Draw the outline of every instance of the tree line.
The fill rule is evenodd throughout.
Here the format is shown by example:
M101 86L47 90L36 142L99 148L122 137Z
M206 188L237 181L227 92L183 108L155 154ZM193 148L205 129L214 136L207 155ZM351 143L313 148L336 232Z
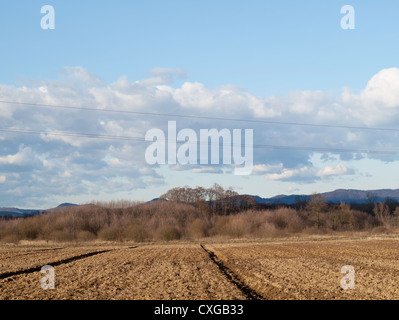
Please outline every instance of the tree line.
M239 212L251 208L255 207L255 201L253 197L246 195L240 195L230 187L226 189L215 182L211 187L207 188L199 187L192 188L187 186L183 187L178 187L171 189L161 196L159 200L163 200L192 205L202 211L207 212L211 215L226 215Z
M226 189L215 183L209 188L195 187L197 188L184 187L171 189L155 201L147 203L127 201L96 202L74 207L62 207L32 217L12 219L0 219L0 241L17 243L21 240L39 240L65 242L94 241L132 241L136 242L155 241L166 241L182 239L201 239L205 237L254 238L289 236L293 234L315 234L335 232L391 232L399 228L399 203L391 199L381 202L365 203L362 211L358 205L327 203L321 194L312 194L309 199L298 201L294 205L276 204L257 204L252 197L240 195L231 188Z

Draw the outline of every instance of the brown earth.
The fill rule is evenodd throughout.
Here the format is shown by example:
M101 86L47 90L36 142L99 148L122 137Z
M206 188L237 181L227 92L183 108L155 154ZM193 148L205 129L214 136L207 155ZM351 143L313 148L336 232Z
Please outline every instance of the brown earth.
M393 238L354 239L338 240L321 238L309 240L253 241L205 243L126 245L78 246L62 245L42 247L32 246L0 246L0 299L73 299L77 300L112 299L150 300L161 299L198 300L291 299L351 299L399 299L399 239ZM43 276L39 269L46 264L53 265L55 273L55 289L42 290L40 281ZM343 265L350 265L355 269L354 289L341 289L341 280L345 275L340 272Z

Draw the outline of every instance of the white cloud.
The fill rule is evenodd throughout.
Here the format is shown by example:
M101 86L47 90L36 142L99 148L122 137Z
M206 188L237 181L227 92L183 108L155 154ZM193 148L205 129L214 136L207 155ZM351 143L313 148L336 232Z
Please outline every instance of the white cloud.
M11 154L4 156L0 156L0 164L5 165L10 165L21 166L32 165L32 164L37 162L36 156L35 155L32 150L32 148L21 145L18 152L15 154Z
M310 160L313 147L348 149L397 150L398 133L381 131L277 124L281 122L355 126L392 126L399 121L399 68L383 69L372 77L365 88L357 94L346 88L339 94L321 91L297 91L284 96L257 97L237 86L229 85L211 88L200 82L185 82L177 87L171 86L171 81L184 78L186 74L182 69L155 68L150 71L150 78L130 80L123 76L113 83L106 83L99 77L81 67L68 67L63 70L61 79L39 81L20 86L0 85L0 94L4 100L30 103L92 108L100 111L75 110L0 103L0 122L2 126L31 130L50 130L130 137L144 137L147 130L157 127L167 133L167 120L176 120L178 129L191 128L197 132L201 129L254 129L254 145L288 146L288 149L260 147L254 149L253 175L264 175L271 181L311 182L317 180L352 174L353 170L343 163L344 156L355 161L359 158L355 154L333 154L322 159L331 162L317 168ZM0 191L27 202L56 194L89 194L93 192L113 193L114 188L125 191L146 187L151 183L158 185L164 181L155 168L147 164L144 157L147 143L142 141L115 139L93 139L76 136L63 136L19 134L2 132L1 138L0 163L5 169L8 190L3 182ZM231 166L177 166L170 170L186 170L193 173L215 173L230 172ZM121 111L161 114L196 115L207 117L254 120L250 122L180 117L176 119L147 114L115 112L102 112L103 109ZM373 158L387 160L380 155L368 155ZM258 120L269 120L276 123L263 123ZM341 159L340 165L331 159ZM302 148L291 150L289 146ZM48 181L53 181L53 185L48 186ZM390 161L398 158L394 155Z
M274 172L282 169L283 168L283 164L281 163L276 165L262 164L254 165L253 168L253 174L262 174L270 172Z
M107 155L103 160L110 166L113 167L117 167L123 165L123 164L118 158L110 156L111 155Z
M313 113L323 105L327 98L325 93L321 91L298 91L290 94L288 98L289 112L296 114L309 114Z
M322 178L327 176L338 175L343 175L348 173L348 168L343 164L341 163L335 166L326 166L322 168L317 172L317 176L321 177Z
M71 176L71 171L67 170L66 170L58 175L61 177L64 178L70 178Z
M212 167L202 166L204 167L196 168L192 169L191 172L196 173L222 173L222 172L220 168Z
M299 189L295 187L291 186L287 188L287 191L290 193L299 191Z
M269 118L281 115L280 110L276 109L269 105L265 98L256 97L244 91L240 88L236 86L224 86L214 89L207 88L204 84L196 82L186 82L179 88L172 90L173 97L180 107L197 110L201 112L215 112L220 113L222 117L227 113L233 115L231 118L240 118L241 116L250 117L256 117Z
M349 88L345 88L341 96L342 103L348 106L348 112L352 115L354 119L359 120L366 125L374 126L375 125L390 124L394 120L398 118L399 112L399 68L388 68L382 70L372 77L368 82L365 89L358 94L353 94Z
M270 180L285 180L303 182L312 182L319 179L322 179L333 176L339 176L353 173L353 170L348 169L344 164L341 163L334 166L326 166L319 168L312 166L306 166L296 169L290 169L284 168L278 173L271 173L266 175L266 178Z
M101 78L95 75L86 69L80 66L67 66L60 70L60 74L61 74L66 78L69 83L77 84L78 82L81 86L83 84L86 86L102 86L106 83Z
M212 90L206 88L203 84L197 82L191 83L186 81L182 86L174 91L174 97L175 101L179 103L182 107L189 108L196 108L208 110L215 106L215 96L212 92Z
M179 80L187 78L187 74L186 70L178 68L167 68L158 67L151 69L149 73L154 77L147 79L141 82L142 84L151 85L169 84L173 83L175 79L179 79Z
M293 178L299 179L302 178L306 178L313 177L314 173L314 169L310 167L306 166L298 169L283 169L281 173L276 173L268 174L267 173L266 178L270 180L289 180Z
M399 68L387 68L389 69L384 69L379 72L371 78L366 87L360 94L360 100L367 105L378 106L386 108L399 108Z

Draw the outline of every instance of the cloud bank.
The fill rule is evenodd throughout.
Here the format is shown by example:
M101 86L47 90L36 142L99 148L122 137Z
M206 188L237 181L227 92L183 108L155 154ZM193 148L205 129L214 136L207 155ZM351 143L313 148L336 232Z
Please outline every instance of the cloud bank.
M123 76L113 83L107 83L98 76L81 67L65 67L56 80L31 80L19 86L0 84L0 100L22 104L0 103L0 192L7 201L27 206L42 203L44 197L50 201L52 196L65 196L87 194L93 197L101 193L116 193L165 183L164 177L160 174L157 166L147 164L144 155L149 142L141 141L149 129L158 128L166 132L168 120L176 121L178 129L189 128L198 132L202 129L254 129L254 175L261 175L271 181L288 181L307 183L339 176L353 175L356 169L343 162L349 160L355 161L367 157L385 161L396 161L399 156L395 154L372 153L366 154L361 150L388 151L397 151L398 130L376 130L380 128L395 128L399 118L399 68L384 69L374 75L360 93L344 86L341 92L309 91L296 91L284 96L254 96L242 88L232 85L210 88L203 83L186 81L178 87L173 86L176 80L187 79L186 71L179 69L153 68L146 79L130 80ZM170 166L170 170L187 170L187 174L232 174L233 167L220 165ZM316 165L310 161L315 152L321 153L326 165ZM73 133L86 133L103 138L86 137L66 134L52 135L53 131ZM29 133L15 132L10 129L29 130ZM74 107L68 108L45 107L41 105ZM347 150L352 152L337 152L337 150Z

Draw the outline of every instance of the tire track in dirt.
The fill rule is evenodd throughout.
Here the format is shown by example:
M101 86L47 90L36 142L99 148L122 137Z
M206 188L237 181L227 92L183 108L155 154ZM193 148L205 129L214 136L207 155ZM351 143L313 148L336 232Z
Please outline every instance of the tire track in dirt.
M265 297L272 299L288 299L305 300L322 299L326 300L371 299L397 299L399 292L397 285L399 278L399 266L397 258L399 254L398 241L368 241L346 241L289 243L242 245L238 246L228 245L221 245L212 248L226 265L250 286ZM341 281L344 275L340 272L343 265L350 265L354 267L356 273L355 278L356 290L342 290ZM270 286L280 289L280 294L277 290L269 292Z
M56 261L48 263L47 264L47 265L56 266L69 263L78 260L82 259L99 254L107 252L112 251L112 249L108 250L106 250L91 252L75 256L70 257L66 259ZM23 274L27 274L36 272L41 270L42 266L38 266L30 268L11 272L7 272L0 274L0 279L4 279L10 277Z
M96 250L114 249L109 252L93 256L55 267L55 290L43 290L41 286L42 275L38 272L24 274L0 280L0 300L28 299L43 300L141 300L246 300L245 296L232 282L228 281L208 255L198 244L162 244L138 246L137 248L121 246L109 248L103 247ZM42 259L44 264L58 259L47 256L47 260ZM73 256L94 251L93 249L85 252L76 252ZM58 256L60 260L68 257Z
M219 269L227 279L231 283L233 284L243 293L247 300L264 300L264 298L254 290L248 286L229 268L216 256L214 252L210 250L205 248L202 244L200 244L201 248L207 253L211 261L216 264Z

